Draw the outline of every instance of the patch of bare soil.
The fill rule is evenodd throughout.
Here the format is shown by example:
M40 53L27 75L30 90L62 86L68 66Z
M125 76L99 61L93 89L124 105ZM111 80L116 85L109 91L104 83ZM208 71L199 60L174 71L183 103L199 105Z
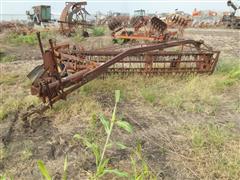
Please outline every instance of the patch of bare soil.
M185 38L191 38L196 40L200 40L201 39L205 41L205 43L212 47L215 50L220 50L221 52L220 57L229 57L233 58L240 57L239 46L240 46L239 41L240 43L240 32L239 30L219 29L187 29L185 32Z
M182 145L182 137L178 130L182 126L188 124L198 124L215 123L226 124L230 122L234 122L237 123L236 131L240 129L240 124L239 113L231 112L224 108L217 114L215 116L207 115L204 113L192 113L161 109L162 108L151 106L147 106L144 104L136 102L130 102L121 106L121 112L127 121L134 125L134 132L132 136L123 136L119 135L118 137L120 137L130 144L133 142L141 141L143 145L143 153L153 171L157 174L162 178L171 179L180 179L197 178L193 172L192 175L190 169L189 171L192 176L183 176L183 173L179 172L179 168L175 170L174 161L172 159L188 159L188 155L184 153L184 149L181 149ZM186 169L192 167L182 167L182 170Z
M2 161L0 165L1 171L6 171L12 173L16 179L40 179L41 176L37 168L36 161L40 159L44 161L49 170L55 179L60 179L62 174L64 158L68 155L69 170L68 175L68 179L87 179L89 172L94 171L95 166L93 154L81 144L73 140L74 133L88 133L89 123L82 117L72 117L63 122L58 122L58 120L44 115L37 115L32 117L26 121L21 120L21 117L16 112L2 123L0 129L0 136L2 140L1 146L7 150L8 154ZM224 124L230 122L239 122L239 113L228 111L226 104L222 104L220 112L213 116L202 113L190 113L164 109L160 107L135 101L124 101L119 104L118 116L123 118L132 124L135 133L127 134L120 130L115 128L112 138L118 142L122 142L132 148L136 147L137 142L142 143L143 154L152 171L156 173L159 179L175 179L198 178L186 167L181 167L190 172L191 177L183 175L174 165L173 159L189 158L181 148L182 137L179 133L178 128L184 124L202 124L211 122ZM116 149L107 153L108 156L112 158L110 165L117 166L124 170L129 170L131 166L129 157L131 152L128 150L122 150ZM109 110L109 108L104 99L105 95L98 95L100 104L104 107ZM102 136L100 131L96 131L99 140ZM238 123L237 129L240 129L240 124Z
M93 170L95 166L94 162L95 162L90 153L80 144L73 142L73 132L80 132L82 129L81 124L78 126L74 123L74 129L67 129L71 127L72 122L69 122L69 126L66 126L65 132L61 131L55 126L51 117L37 115L26 121L23 121L16 112L14 115L8 117L3 124L1 122L0 135L2 139L1 144L1 148L6 150L7 154L0 162L0 171L7 172L13 175L15 179L41 179L41 176L36 166L37 160L43 160L54 178L55 179L61 179L63 170L63 165L66 154L68 155L68 166L70 170L68 176L75 179L81 179L85 177L88 171Z

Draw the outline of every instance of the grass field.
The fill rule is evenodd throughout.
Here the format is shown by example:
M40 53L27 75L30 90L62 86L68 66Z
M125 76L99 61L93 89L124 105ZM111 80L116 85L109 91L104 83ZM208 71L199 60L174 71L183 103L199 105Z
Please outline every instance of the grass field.
M50 110L44 114L33 116L27 123L16 119L15 115L30 106L39 104L41 100L29 94L31 82L26 78L26 74L36 65L42 61L25 59L26 56L19 56L20 52L12 53L11 49L17 47L17 42L9 42L9 46L0 47L4 57L18 57L13 60L1 60L1 68L0 85L1 89L0 122L0 135L2 139L11 128L13 130L7 142L0 143L0 175L17 179L41 179L41 174L38 168L37 161L42 160L50 176L56 178L60 178L64 175L63 168L67 157L67 168L66 172L69 179L85 179L96 176L97 169L96 152L102 152L107 136L105 132L106 128L103 124L102 115L110 122L115 102L114 90L120 90L121 96L116 113L116 122L125 121L131 126L133 130L125 131L129 127L121 128L114 127L111 133L110 144L106 151L104 158L108 159L107 168L118 170L105 175L103 179L138 179L240 179L240 102L239 98L240 86L240 74L239 57L234 48L230 53L224 48L233 42L234 37L229 36L230 40L226 40L217 68L213 75L166 76L150 78L138 75L122 78L114 76L110 76L105 79L96 79L85 85L68 97L67 101L60 101ZM87 39L74 39L90 46L88 42L97 41L102 45L111 43L107 38L101 43L101 36ZM188 31L188 36L203 36L204 30L197 33ZM222 39L222 35L212 32L212 36L217 40ZM103 35L103 29L96 29L96 36ZM31 43L24 46L27 50ZM123 174L119 171L127 173L128 178ZM30 56L39 56L39 54L33 54ZM210 34L205 39L208 41Z

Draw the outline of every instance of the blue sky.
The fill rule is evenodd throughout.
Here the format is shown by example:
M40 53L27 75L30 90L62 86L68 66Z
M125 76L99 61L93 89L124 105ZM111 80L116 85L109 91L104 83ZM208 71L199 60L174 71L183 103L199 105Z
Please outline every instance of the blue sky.
M150 1L144 0L129 0L131 1L123 0L112 1L106 0L87 0L88 4L86 8L89 12L93 14L97 11L106 12L110 10L113 11L133 13L134 9L145 9L148 13L161 12L173 12L177 8L186 12L191 13L194 8L201 10L210 10L208 9L219 11L229 11L230 9L226 4L226 0L148 0ZM36 0L1 0L1 14L25 14L25 11L31 9L32 6L42 4L47 5L51 5L52 11L55 14L60 14L63 8L66 1L76 1L74 0L42 0L44 1ZM234 0L239 3L240 5L240 0Z

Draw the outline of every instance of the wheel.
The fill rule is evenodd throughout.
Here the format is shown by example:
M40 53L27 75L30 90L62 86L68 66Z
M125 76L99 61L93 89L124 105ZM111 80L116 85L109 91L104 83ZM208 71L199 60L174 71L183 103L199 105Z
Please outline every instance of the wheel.
M41 25L41 23L35 15L34 20L34 24L39 25Z
M83 31L82 36L85 37L89 37L89 33L87 31Z

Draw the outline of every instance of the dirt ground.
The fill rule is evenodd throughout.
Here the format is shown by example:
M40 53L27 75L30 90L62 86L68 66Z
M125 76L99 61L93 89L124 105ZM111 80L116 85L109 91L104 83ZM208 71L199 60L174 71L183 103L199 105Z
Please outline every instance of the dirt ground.
M197 39L201 39L205 41L208 45L214 48L221 50L221 57L240 57L239 47L240 43L240 32L239 30L235 30L217 29L216 30L210 29L200 29L202 30L196 29L190 29L186 30L186 38L191 37L189 38Z
M80 91L71 95L70 104L62 103L59 110L54 109L40 115L36 115L24 122L21 118L21 112L10 112L4 120L0 121L0 135L1 139L0 144L1 151L0 168L1 172L20 180L36 180L41 178L36 162L38 160L43 160L51 175L56 179L61 179L63 168L64 159L67 153L68 159L68 179L88 179L89 175L94 171L96 166L94 158L91 152L82 144L73 140L74 134L78 133L85 137L96 138L100 145L104 140L104 133L99 123L92 125L93 117L100 112L110 116L114 102L114 95L112 91L104 93L100 90L86 95L86 96ZM239 82L224 91L219 95L221 102L217 105L215 113L199 112L190 112L183 109L168 108L160 103L152 104L138 98L123 99L119 105L117 116L122 117L132 125L134 133L130 134L126 134L121 130L115 129L112 137L117 141L122 142L130 148L122 150L114 149L108 152L107 156L112 157L110 165L127 171L131 169L130 154L139 141L142 146L143 155L150 168L156 175L158 179L227 179L226 176L221 176L221 172L204 177L203 174L209 172L204 169L202 171L191 165L193 161L201 163L200 159L193 159L191 155L189 142L185 135L184 127L195 125L203 125L209 123L217 124L225 127L230 123L234 123L234 128L229 129L233 135L240 133L240 112L232 109L230 104L233 102L239 103L239 93L240 89ZM11 83L5 86L4 81L1 85L1 93L4 94L7 86L12 91L18 91L18 87L21 80L32 68L41 63L41 56L38 46L12 46L3 42L3 34L0 37L0 49L4 49L7 54L14 54L18 60L10 63L1 63L1 67L2 75L13 72L14 74L22 73L18 78L16 83ZM240 31L236 30L212 29L188 29L185 36L197 40L202 39L215 49L221 51L219 63L226 58L235 59L239 60L240 54ZM97 48L111 44L109 37L91 37L81 44L90 45L94 41ZM25 95L29 94L29 85L23 87ZM75 106L77 112L66 109ZM132 89L132 93L139 91ZM104 83L99 89L104 88ZM240 149L240 140L238 146Z

